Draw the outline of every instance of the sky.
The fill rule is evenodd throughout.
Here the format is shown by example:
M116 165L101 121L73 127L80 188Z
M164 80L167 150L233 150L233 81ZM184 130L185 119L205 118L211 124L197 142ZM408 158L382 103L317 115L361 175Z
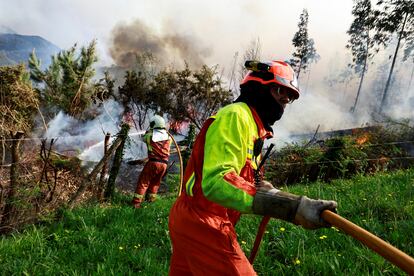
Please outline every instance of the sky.
M357 79L334 87L327 86L327 79L335 78L335 74L346 68L346 64L350 62L350 52L345 48L348 38L346 33L353 19L351 13L353 1L349 0L219 0L200 1L195 0L17 0L0 0L0 26L6 26L20 34L41 36L63 49L67 49L75 43L83 47L96 38L98 43L99 64L107 66L126 62L123 54L141 47L149 47L160 54L165 63L179 64L184 59L190 59L190 64L206 64L210 66L218 65L225 80L229 77L234 61L235 54L238 53L238 63L251 42L260 40L262 60L287 60L292 57L293 50L292 39L298 28L299 17L303 10L307 8L309 15L308 36L314 39L317 52L322 58L316 63L312 65L310 73L302 76L299 80L302 92L301 98L285 111L288 116L277 123L279 136L287 136L291 133L312 132L320 125L320 130L330 130L360 126L370 120L369 115L364 113L367 105L372 102L369 96L377 83L370 83L369 75L361 93L361 104L357 118L348 113L356 94ZM413 84L410 94L414 103ZM379 75L373 69L370 76ZM412 108L408 107L408 111L412 113ZM396 66L397 71L402 69Z
M297 29L300 14L305 7L309 13L309 36L315 40L316 49L321 56L320 64L315 65L316 69L326 67L333 58L343 58L347 37L345 33L352 20L351 12L352 0L294 0L290 1L270 0L212 0L208 1L188 0L68 0L0 0L0 25L7 26L20 34L39 35L65 50L75 43L86 46L92 39L97 39L101 64L107 65L113 63L110 51L114 29L118 26L132 24L137 21L146 26L153 35L160 37L177 34L191 42L191 47L197 49L204 63L211 65L218 64L229 71L237 51L240 57L252 41L259 39L263 58L285 60L291 57L293 50L291 41ZM168 62L173 62L179 58L171 55Z

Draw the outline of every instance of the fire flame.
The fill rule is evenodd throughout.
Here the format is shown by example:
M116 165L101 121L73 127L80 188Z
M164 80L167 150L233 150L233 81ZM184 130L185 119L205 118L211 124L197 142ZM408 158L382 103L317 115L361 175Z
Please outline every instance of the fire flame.
M359 146L360 145L364 144L369 141L369 134L367 133L365 133L360 136L361 137L356 138L356 142Z

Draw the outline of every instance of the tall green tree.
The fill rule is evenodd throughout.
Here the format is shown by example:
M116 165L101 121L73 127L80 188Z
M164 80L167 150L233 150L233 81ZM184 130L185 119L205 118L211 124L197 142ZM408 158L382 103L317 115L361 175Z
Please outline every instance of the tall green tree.
M307 9L304 9L300 17L298 25L298 30L295 34L292 40L293 45L295 49L294 53L292 54L294 58L290 60L291 65L293 66L297 74L297 78L299 78L301 71L307 69L309 65L313 62L317 62L320 57L317 53L315 48L313 39L309 38L308 31L308 27L309 17Z
M347 33L350 37L346 46L346 48L351 49L353 64L349 65L354 69L355 73L360 74L360 79L356 97L355 96L355 101L351 111L354 112L356 108L364 79L365 74L368 68L368 60L372 58L374 51L372 50L375 45L375 41L372 39L373 35L374 22L375 20L374 13L372 9L370 0L354 0L352 12L354 19Z
M42 102L47 106L52 113L52 115L61 110L70 115L77 118L81 118L83 111L91 105L93 96L95 92L95 86L92 80L95 73L93 65L97 62L96 45L96 41L92 41L87 47L82 47L78 53L76 44L68 50L65 50L52 57L52 63L47 69L43 70L40 68L41 62L36 56L35 51L30 55L29 62L30 73L31 79L37 83L42 84L37 88L40 92Z
M408 42L406 45L407 49L411 49L412 42L414 38L414 1L410 0L380 0L376 2L380 9L376 14L376 28L377 32L374 38L381 44L388 45L393 37L397 36L397 43L393 57L392 62L382 98L380 106L380 112L382 112L383 108L388 105L388 93L396 60L400 46L402 42ZM408 50L411 54L411 50Z

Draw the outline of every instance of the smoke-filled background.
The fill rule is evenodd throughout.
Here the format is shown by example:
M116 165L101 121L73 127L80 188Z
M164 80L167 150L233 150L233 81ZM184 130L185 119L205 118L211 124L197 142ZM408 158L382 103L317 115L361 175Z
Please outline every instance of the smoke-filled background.
M309 19L308 31L310 38L314 38L316 51L322 57L316 64L312 64L308 72L301 74L300 83L302 94L301 98L286 110L284 118L276 124L275 132L277 137L287 140L290 134L312 132L320 125L320 131L324 131L361 126L374 123L371 114L372 108L377 105L385 83L391 61L389 57L395 47L382 51L370 64L356 112L352 114L349 112L354 103L358 84L358 76L350 74L346 64L351 62L350 52L345 48L348 38L347 32L353 19L351 12L353 0L308 0L292 1L270 0L187 1L183 0L121 0L117 1L101 0L33 0L29 1L17 0L12 1L0 0L0 25L6 26L21 34L40 35L63 49L67 49L75 43L85 45L93 39L97 39L101 67L114 65L124 68L130 67L135 55L149 51L160 61L160 65L180 67L186 62L194 69L205 63L209 66L217 65L223 80L228 81L232 73L242 61L243 52L248 48L252 41L260 41L261 55L264 60L271 59L288 60L294 51L291 40L298 28L299 17L304 8L308 9ZM396 117L413 117L414 93L414 85L407 87L412 67L406 63L398 62L395 69L398 80L393 82L390 91L390 98L399 103L398 107L386 112Z
M211 50L203 45L195 36L179 33L174 26L174 22L165 25L163 33L157 33L155 29L147 25L141 19L137 19L128 24L124 23L120 23L115 26L112 31L109 52L115 64L124 68L131 68L134 64L136 55L142 53L147 52L153 54L160 63L161 66L166 66L170 63L180 63L184 60L188 62L190 67L197 68L201 66L205 63L204 58L210 56Z

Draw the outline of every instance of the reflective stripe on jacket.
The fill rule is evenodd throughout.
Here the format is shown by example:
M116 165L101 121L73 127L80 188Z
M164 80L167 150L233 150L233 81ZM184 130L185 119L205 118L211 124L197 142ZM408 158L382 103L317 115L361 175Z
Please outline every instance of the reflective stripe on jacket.
M192 153L185 172L183 189L193 206L231 220L234 224L238 219L241 213L252 213L253 198L256 192L254 181L254 171L257 167L258 160L253 156L254 144L259 138L263 140L272 136L271 132L265 130L262 123L255 110L244 103L235 103L222 108L216 115L208 119L202 128L195 142Z

